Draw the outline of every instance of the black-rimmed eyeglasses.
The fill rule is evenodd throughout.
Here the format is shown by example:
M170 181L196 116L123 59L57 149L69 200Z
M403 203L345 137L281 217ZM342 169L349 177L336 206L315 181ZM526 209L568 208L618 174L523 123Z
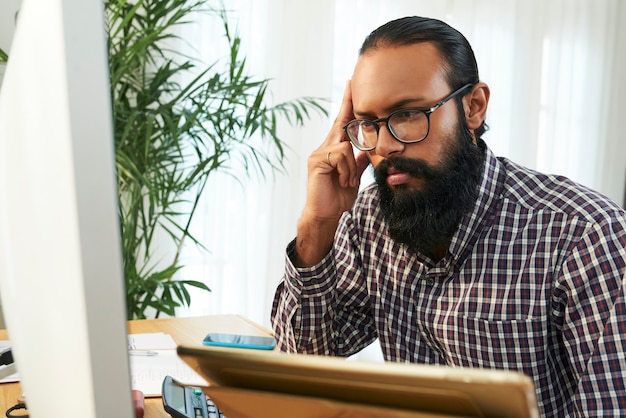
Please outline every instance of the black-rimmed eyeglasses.
M377 144L380 125L382 122L386 123L388 129L395 139L403 143L414 143L422 141L428 136L430 128L430 114L442 106L448 101L473 85L467 84L456 90L430 108L424 108L416 107L399 109L393 112L386 117L377 119L355 119L346 124L343 128L353 145L360 150L367 151L375 149Z

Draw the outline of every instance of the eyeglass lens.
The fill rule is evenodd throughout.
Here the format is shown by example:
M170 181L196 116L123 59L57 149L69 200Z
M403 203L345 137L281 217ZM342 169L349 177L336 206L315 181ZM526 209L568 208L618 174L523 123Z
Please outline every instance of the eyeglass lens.
M402 141L411 142L416 142L425 138L429 129L427 116L423 111L415 109L402 109L391 114L387 120L387 125L395 137ZM362 148L375 148L378 138L379 126L377 122L366 120L353 120L348 125L346 129L348 135L355 145Z
M433 112L454 97L472 87L472 84L465 84L464 86L456 90L449 95L434 106L428 109L420 108L412 108L400 109L391 113L388 117L374 120L360 119L356 119L349 122L344 128L352 143L358 148L362 150L371 150L375 148L378 140L378 136L380 128L380 123L385 122L387 127L393 136L398 140L405 143L410 143L422 141L427 137L430 127L430 123L429 114Z

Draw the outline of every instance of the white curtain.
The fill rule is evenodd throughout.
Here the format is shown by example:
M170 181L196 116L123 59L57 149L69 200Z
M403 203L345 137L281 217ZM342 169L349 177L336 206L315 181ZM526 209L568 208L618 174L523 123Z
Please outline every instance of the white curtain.
M238 24L251 69L256 75L273 79L270 85L276 102L302 96L331 97L329 119L314 117L304 129L282 128L282 136L290 146L286 173L267 180L244 180L243 186L229 177L217 175L212 178L194 228L196 235L211 252L203 253L190 248L183 262L187 265L182 274L187 278L205 281L213 290L210 294L194 292L191 309L180 310L179 315L195 315L219 313L240 313L268 327L273 292L282 274L285 245L293 238L306 193L306 159L324 138L338 108L345 80L350 78L360 44L370 31L389 20L408 15L420 15L442 19L463 32L474 47L482 80L490 85L492 94L487 120L491 128L484 139L496 153L543 172L562 174L599 191L623 204L626 175L626 142L621 138L620 122L626 106L626 4L619 0L428 0L328 0L309 2L282 0L224 0L234 22ZM205 22L189 35L190 41L211 59L217 55L215 37L221 34Z

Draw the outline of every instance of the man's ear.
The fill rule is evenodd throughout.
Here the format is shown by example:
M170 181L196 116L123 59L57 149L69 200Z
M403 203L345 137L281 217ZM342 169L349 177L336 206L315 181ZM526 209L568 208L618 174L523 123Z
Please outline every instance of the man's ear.
M480 127L485 119L490 95L490 91L488 85L482 82L479 82L474 86L470 92L463 97L463 102L467 127L472 131Z

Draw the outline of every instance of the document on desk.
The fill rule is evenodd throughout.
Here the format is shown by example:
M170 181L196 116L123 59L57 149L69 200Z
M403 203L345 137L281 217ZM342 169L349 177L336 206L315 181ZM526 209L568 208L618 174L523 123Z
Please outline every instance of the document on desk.
M180 382L193 386L208 386L208 383L184 362L178 356L176 352L176 344L168 334L160 333L151 333L147 334L129 334L128 342L131 376L131 383L132 389L141 390L145 397L161 397L162 383L166 375L170 375Z

